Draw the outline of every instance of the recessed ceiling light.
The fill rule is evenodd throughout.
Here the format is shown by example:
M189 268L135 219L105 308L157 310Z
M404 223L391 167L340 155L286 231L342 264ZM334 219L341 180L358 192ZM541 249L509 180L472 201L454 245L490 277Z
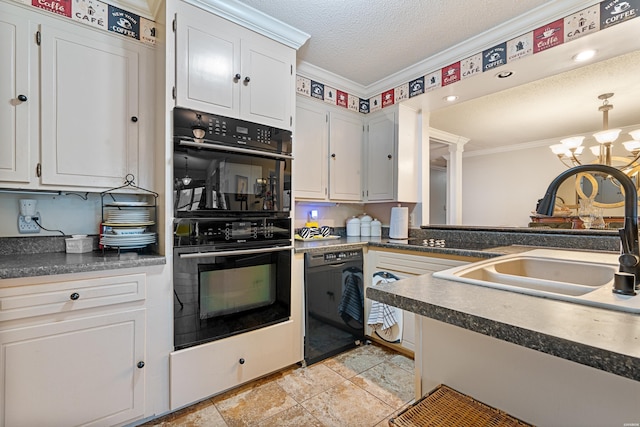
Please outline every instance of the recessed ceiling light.
M506 78L507 78L513 75L513 72L511 71L504 71L497 74L496 73L496 77L501 79Z
M586 50L581 52L580 52L572 57L572 59L576 62L582 62L587 61L594 57L597 51L593 50Z
M442 99L448 102L452 102L457 100L458 98L458 96L454 95L450 95L445 97Z

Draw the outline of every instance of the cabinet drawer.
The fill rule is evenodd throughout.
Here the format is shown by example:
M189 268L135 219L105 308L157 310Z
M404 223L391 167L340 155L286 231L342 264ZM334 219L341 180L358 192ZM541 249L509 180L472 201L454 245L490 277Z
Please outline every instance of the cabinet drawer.
M10 320L96 307L133 301L144 300L146 295L146 274L134 274L101 278L20 286L0 289L0 321Z
M299 330L293 321L289 320L285 322L209 343L177 351L170 354L170 405L172 410L190 404L298 362L302 360L300 337L295 335Z

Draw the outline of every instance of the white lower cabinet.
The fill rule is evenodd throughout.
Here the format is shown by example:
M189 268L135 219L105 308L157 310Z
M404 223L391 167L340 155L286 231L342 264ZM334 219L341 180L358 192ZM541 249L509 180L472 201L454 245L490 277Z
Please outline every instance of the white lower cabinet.
M23 279L0 281L0 356L0 427L57 426L108 426L121 425L143 417L145 410L145 371L146 311L144 307L146 280L144 273L119 276L90 278L82 280L38 281L25 284Z
M209 343L173 352L170 357L171 410L177 409L298 362L302 360L300 341L301 340L300 329L298 322L291 320L285 322Z
M427 274L476 261L478 259L470 258L466 260L459 257L455 259L431 256L425 252L423 256L418 252L374 250L370 248L367 260L365 286L371 286L374 273L384 271L391 273L400 279ZM406 350L414 352L416 339L416 318L414 312L402 311L402 333L399 345ZM365 318L368 318L371 307L371 300L365 298ZM364 331L367 336L372 336L374 330L367 324Z

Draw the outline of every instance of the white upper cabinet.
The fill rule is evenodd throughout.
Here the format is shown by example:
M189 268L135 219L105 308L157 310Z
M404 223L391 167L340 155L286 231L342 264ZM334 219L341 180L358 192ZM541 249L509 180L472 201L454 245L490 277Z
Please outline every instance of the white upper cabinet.
M395 112L388 109L378 113L374 113L366 119L367 125L366 164L365 197L367 201L394 201L394 192L396 184L396 169L397 165L396 158L397 125Z
M363 121L358 113L342 112L321 102L298 98L296 109L296 130L293 138L294 158L294 194L297 199L306 199L320 201L362 201L362 163Z
M363 139L363 122L361 118L350 114L334 112L330 113L329 159L330 181L330 196L332 200L355 201L362 201L362 161Z
M36 71L29 68L29 58L32 53L32 45L29 32L30 22L24 17L13 14L3 8L0 17L0 72L0 137L0 181L29 182L30 153L29 144L32 137L32 121L37 121L37 85L31 73Z
M328 119L329 113L323 109L319 109L304 103L298 103L296 110L296 130L293 136L293 145L295 162L293 163L294 171L294 192L296 197L317 200L328 200Z
M42 72L41 93L42 183L49 185L83 185L93 187L114 187L122 185L124 177L129 173L138 176L138 99L139 53L131 48L121 47L111 41L110 36L100 37L92 32L92 38L87 38L88 34L72 33L68 30L41 24L41 68Z
M0 2L0 53L3 59L0 71L0 185L7 188L21 188L55 190L101 191L122 185L127 174L134 174L138 185L147 186L153 174L152 160L141 167L139 153L149 146L153 133L153 100L154 74L151 69L154 49L123 37L95 30L70 21Z
M293 127L292 116L295 88L294 68L295 60L295 49L286 46L196 7L180 2L176 16L176 105L182 107L259 123L288 130Z

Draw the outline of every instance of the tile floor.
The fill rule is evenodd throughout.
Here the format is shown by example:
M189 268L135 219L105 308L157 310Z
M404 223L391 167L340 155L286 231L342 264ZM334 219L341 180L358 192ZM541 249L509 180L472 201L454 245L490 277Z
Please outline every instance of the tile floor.
M362 346L307 367L294 366L176 412L146 423L144 427L194 427L198 426L219 427L253 426L330 427L377 427L388 426L388 419L396 414L414 400L414 364L412 359L375 344Z

